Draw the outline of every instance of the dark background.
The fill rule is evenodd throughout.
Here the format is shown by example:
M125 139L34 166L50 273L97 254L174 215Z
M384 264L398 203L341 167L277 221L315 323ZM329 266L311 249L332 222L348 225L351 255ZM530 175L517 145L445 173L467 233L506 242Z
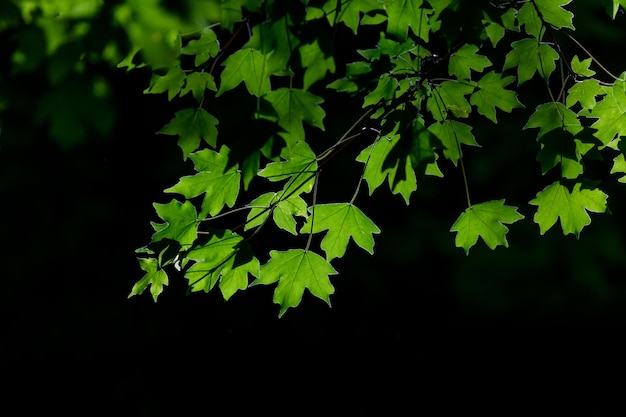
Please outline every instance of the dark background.
M446 415L453 411L512 414L516 411L587 416L622 415L623 335L626 323L624 188L613 180L603 183L612 215L595 215L579 239L562 235L558 225L541 237L528 201L552 179L537 174L535 131L522 131L526 114L498 115L500 123L482 122L473 131L482 148L467 149L465 158L474 202L506 197L527 219L510 226L509 247L489 251L481 241L467 256L455 245L450 226L466 206L460 173L444 163L445 180L432 178L422 182L409 207L382 188L368 200L364 187L358 204L383 230L376 242L374 257L354 247L334 265L341 274L333 278L332 309L308 294L279 320L271 288L253 287L224 302L218 292L187 295L183 278L173 277L156 304L148 294L126 299L134 283L142 276L133 250L148 243L156 217L151 203L168 201L162 192L191 170L172 137L154 135L173 114L174 105L163 97L143 94L149 80L147 72L125 72L99 63L90 70L107 78L112 95L100 114L115 117L108 128L90 130L72 144L61 142L42 113L47 109L44 98L57 87L50 86L42 70L11 75L9 69L1 70L4 105L0 138L0 176L2 256L0 302L0 372L5 379L4 400L17 400L21 410L84 410L87 414L123 410L131 415L183 415L192 410L211 412L223 408L256 407L281 412L284 408L297 415L306 410L332 410L339 404L349 406L350 415L367 413L381 405L392 416L397 408L408 410L407 414ZM574 1L578 38L615 74L624 69L624 17L613 22L590 2ZM331 201L350 174L339 162L320 178L320 200ZM356 120L339 97L325 104L329 124L343 119ZM531 82L521 92L524 104L546 102L545 89ZM1 62L9 62L19 28L11 28L0 41ZM599 173L611 166L608 161L598 163ZM61 131L74 129L69 116ZM282 244L267 234L265 244Z

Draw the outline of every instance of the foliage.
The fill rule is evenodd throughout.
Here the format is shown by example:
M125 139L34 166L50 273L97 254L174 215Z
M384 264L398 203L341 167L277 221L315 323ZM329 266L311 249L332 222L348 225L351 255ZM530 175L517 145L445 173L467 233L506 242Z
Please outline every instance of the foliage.
M275 285L274 302L280 305L279 315L300 304L305 289L329 304L334 289L328 276L338 274L331 262L356 245L373 255L374 237L382 231L357 204L364 198L361 185L366 182L369 196L382 189L410 204L421 182L443 180L452 169L461 173L467 204L451 227L457 245L467 253L481 238L490 249L508 245L508 226L520 221L535 221L542 235L559 223L563 233L578 236L591 221L590 213L608 212L608 196L602 189L602 180L624 182L625 167L622 138L626 136L626 72L613 76L575 37L576 16L569 9L571 0L480 1L438 0L235 0L231 1L182 2L176 14L155 2L119 2L109 13L129 44L112 43L100 47L100 56L128 71L150 70L146 94L163 95L172 106L171 117L158 133L177 138L183 160L191 159L193 172L165 190L173 199L153 206L158 217L150 243L138 250L140 267L146 273L131 290L130 297L149 288L155 302L172 274L187 278L190 291L209 291L218 285L225 300L252 285ZM538 168L546 182L528 204L536 210L533 216L520 214L521 207L504 204L508 195L477 203L471 202L472 173L464 165L467 148L482 146L474 126L485 121L494 125L517 111L526 122L522 127L536 141ZM92 27L79 31L79 22L93 22L104 10L103 2L66 2L39 4L43 16L36 21L47 32L47 51L84 41ZM348 186L341 201L318 201L318 187L324 187L323 169L349 152L357 178ZM17 72L30 70L47 54L24 45L34 40L23 34L12 57ZM12 25L18 14L31 16L33 2L17 2L0 26ZM538 103L524 102L521 91L529 85L540 86L543 95ZM603 0L610 19L618 19L626 0ZM598 158L612 163L600 180L587 166ZM81 69L60 69L49 77L56 84ZM256 248L266 229L285 238L272 237L266 250ZM50 114L49 118L73 123L79 113ZM54 41L58 22L50 17L64 15L64 36ZM350 106L340 113L328 111L333 99ZM78 125L97 125L97 120L81 120ZM59 112L51 97L50 112Z

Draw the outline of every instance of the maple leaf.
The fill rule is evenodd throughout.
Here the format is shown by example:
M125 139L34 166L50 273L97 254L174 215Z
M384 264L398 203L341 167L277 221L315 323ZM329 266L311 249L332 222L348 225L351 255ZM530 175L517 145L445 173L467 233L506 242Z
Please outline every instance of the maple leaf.
M613 165L610 171L611 174L616 173L622 174L626 174L626 159L623 154L620 153L620 154L613 159ZM626 175L623 175L617 180L622 183L626 183Z
M294 235L297 235L295 216L308 217L307 202L297 195L284 199L279 199L279 194L270 192L262 195L250 202L249 206L253 207L249 212L244 230L248 230L258 226L264 223L271 212L276 226Z
M324 78L327 72L335 73L335 62L332 54L327 54L322 46L324 46L331 41L320 44L320 39L316 38L312 43L301 45L299 52L302 66L305 70L303 78L303 90L307 90L315 82ZM326 50L331 47L326 46Z
M283 136L289 144L299 141L304 141L305 137L303 122L320 129L324 130L323 120L326 114L320 105L324 100L320 97L306 91L299 89L283 87L270 92L262 98L271 104L276 113L278 124L286 130L289 134Z
M260 264L257 258L253 256L251 249L244 242L242 237L231 231L223 230L218 233L212 234L208 242L190 251L187 258L195 262L185 271L185 277L189 282L189 286L192 292L202 291L209 292L219 280L219 287L225 300L227 300L238 291L248 287L248 275L258 277L260 273Z
M575 73L584 77L590 77L595 75L595 71L594 71L589 68L592 62L592 57L588 58L582 61L581 62L576 54L572 59L571 64L571 68Z
M344 257L350 238L359 246L373 255L374 240L373 235L380 233L380 229L357 207L350 203L317 204L310 209L311 213L299 233L317 233L328 230L321 243L321 247L326 254L326 259L330 261L335 258Z
M216 33L209 28L206 27L201 30L199 39L193 39L187 43L183 48L182 46L180 53L183 55L195 55L194 60L194 64L196 67L201 65L207 61L211 57L215 57L219 51L219 44Z
M178 135L179 137L177 144L183 150L183 159L186 160L190 153L196 150L200 145L202 139L212 147L216 147L218 131L216 127L218 120L202 108L187 108L176 112L174 118L157 133L169 135Z
M561 7L568 4L573 0L534 0L533 2L536 6L544 21L550 24L556 28L566 28L574 30L575 29L572 22L574 17L573 13Z
M376 104L382 100L387 101L391 100L394 96L396 91L399 87L399 82L395 78L389 77L383 77L378 80L376 88L367 95L364 99L363 107L370 106Z
M560 102L549 102L537 106L535 111L530 117L523 129L534 128L539 128L538 139L547 133L555 129L560 128L569 132L574 136L583 130L581 123L576 114Z
M506 55L503 70L515 67L517 67L518 81L518 86L531 79L537 71L545 80L556 68L556 61L559 57L558 53L547 43L539 42L534 39L523 39L511 43L513 50Z
M306 142L298 142L293 145L285 147L281 153L282 161L268 163L265 168L259 171L258 175L267 179L273 182L288 180L280 196L280 199L291 197L293 195L298 195L303 192L307 193L311 191L315 180L315 175L317 171L317 157Z
M514 81L515 77L511 76L504 76L494 71L490 71L481 78L476 84L476 88L470 97L470 103L476 106L479 113L497 124L496 112L496 108L509 113L515 108L524 108L523 104L518 100L516 92L504 88Z
M259 97L267 93L271 90L270 75L268 64L269 55L248 47L237 51L228 57L221 66L225 67L221 75L221 81L219 89L216 95L217 98L224 93L235 88L243 81L249 93L257 97Z
M428 42L429 38L430 26L428 15L432 13L433 10L422 8L423 0L395 0L386 2L385 7L388 16L387 31L389 34L401 40L407 39L409 26L415 35Z
M470 80L471 78L471 70L481 73L487 67L492 65L491 61L485 56L477 54L478 46L471 44L465 44L451 55L449 59L448 69L449 75L456 75L456 78Z
M196 209L191 202L187 201L183 203L173 199L170 203L164 204L152 203L159 217L166 222L159 224L153 222L152 225L155 231L152 237L152 242L156 242L165 239L171 239L176 241L180 244L182 249L190 248L197 236L197 229L199 222Z
M135 283L128 297L129 298L133 296L142 294L147 287L150 286L150 291L155 302L156 302L158 297L163 291L163 286L168 285L168 277L165 271L161 269L156 258L137 258L139 262L140 268L146 273L139 281Z
M179 66L171 66L168 70L166 74L162 76L157 74L153 74L148 88L144 90L144 94L160 94L167 91L168 95L168 100L172 100L180 91L185 81L186 76Z
M270 250L270 260L265 264L261 266L260 275L251 285L263 284L267 285L278 282L273 298L273 302L280 305L279 318L283 315L289 307L296 307L300 303L306 288L315 296L323 300L330 306L329 296L334 293L334 289L328 276L337 274L337 272L328 261L316 253L300 249L293 249L285 251Z
M468 208L459 216L450 229L451 232L457 232L455 243L457 247L462 247L465 251L467 256L471 247L477 243L480 236L490 249L495 249L499 244L508 247L508 243L506 236L508 229L504 224L511 224L525 217L517 212L517 207L503 205L505 200L502 199L476 204Z
M626 81L616 81L612 88L608 89L606 94L601 101L596 104L590 112L589 117L598 119L590 126L598 130L594 135L606 146L619 136L626 136ZM625 72L622 77L626 76Z
M583 109L591 110L596 104L596 96L607 94L596 79L585 79L585 80L577 82L569 89L566 99L566 106L569 108L573 107L576 103L580 103Z
M229 149L223 145L219 153L208 149L204 149L190 155L195 167L197 174L180 178L179 182L164 191L170 193L178 193L189 199L204 194L200 218L205 218L207 214L214 216L220 212L226 204L229 208L233 206L239 193L240 183L240 174L237 164L230 166L228 157Z
M184 88L181 89L180 94L181 97L185 95L191 91L194 98L200 103L204 95L204 91L207 89L214 91L217 89L215 82L212 75L208 73L204 72L193 72L187 76Z
M584 227L590 224L591 220L588 212L603 213L607 211L607 195L599 189L581 189L581 183L575 184L571 192L563 185L557 181L543 189L528 203L538 206L537 211L533 219L540 227L540 232L542 235L554 225L559 218L564 235L573 234L578 238L581 231Z
M448 119L448 111L452 113L455 117L463 118L467 118L471 111L471 106L465 96L474 92L474 87L464 82L454 81L444 81L432 90L427 102L426 106L433 116L435 120L442 121Z
M342 22L356 34L359 25L361 21L361 14L365 14L373 11L382 9L382 4L377 0L348 0L346 1L342 1L338 4L335 2L324 2L323 9L329 22L333 25L336 23Z
M471 132L472 127L463 123L452 120L445 120L445 121L435 123L427 128L427 129L440 140L443 146L443 153L445 157L451 160L456 167L458 160L462 157L462 150L461 145L463 144L471 146L479 146Z
M394 194L400 194L404 199L407 205L409 204L410 195L417 189L417 182L415 172L412 165L411 158L406 155L399 155L392 152L401 139L401 135L395 133L398 127L397 124L392 132L361 151L361 153L355 159L366 164L363 176L367 183L370 195L387 179L390 190Z

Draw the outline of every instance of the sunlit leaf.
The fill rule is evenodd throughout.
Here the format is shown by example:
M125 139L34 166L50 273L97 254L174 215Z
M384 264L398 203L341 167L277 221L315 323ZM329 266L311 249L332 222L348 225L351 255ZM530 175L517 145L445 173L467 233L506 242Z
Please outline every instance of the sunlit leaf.
M164 286L168 285L168 277L166 273L158 264L158 260L155 258L138 258L139 264L141 268L145 273L143 277L136 283L134 285L128 297L129 298L133 296L142 294L149 285L150 287L150 292L155 302L157 301L158 297L162 292Z
M186 159L190 153L199 148L202 139L212 147L216 147L218 131L216 127L218 120L202 108L187 108L176 112L174 118L157 133L163 134L179 136L178 145L183 150L183 158Z
M495 200L477 204L475 204L468 208L459 216L450 229L451 232L457 232L455 240L456 246L464 249L467 255L469 251L477 242L480 236L490 249L494 249L500 245L508 247L508 243L506 236L508 229L504 224L511 224L525 217L517 212L517 207L503 205L505 200Z

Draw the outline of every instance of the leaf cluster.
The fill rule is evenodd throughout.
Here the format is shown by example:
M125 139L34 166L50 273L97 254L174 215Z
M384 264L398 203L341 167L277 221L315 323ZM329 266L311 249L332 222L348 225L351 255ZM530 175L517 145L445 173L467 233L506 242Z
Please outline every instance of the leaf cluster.
M224 299L255 285L275 285L274 296L280 315L299 304L306 290L330 305L331 275L338 274L332 263L354 245L372 254L379 228L356 203L364 184L370 196L379 189L398 196L409 206L420 181L445 177L448 169L461 171L467 204L451 227L457 245L467 253L481 238L490 249L507 245L508 226L527 217L500 196L477 204L470 200L471 173L466 170L464 160L467 147L481 147L473 126L481 118L493 124L511 112L525 112L527 123L519 129L536 129L537 161L547 184L530 199L528 209L537 208L532 218L543 235L559 221L563 233L578 236L591 220L588 213L606 213L608 196L585 170L589 158L613 158L611 174L626 174L622 141L626 134L626 74L612 75L575 39L574 14L568 10L569 0L492 1L420 0L356 0L280 1L240 0L222 3L214 21L188 32L166 30L167 59L138 40L131 54L121 61L124 67L149 67L152 77L145 94L164 94L177 110L158 133L177 137L183 158L193 161L193 172L164 191L172 196L170 202L153 204L158 217L150 243L138 251L140 266L146 273L131 290L131 297L149 288L156 301L171 273L183 275L191 292L220 288ZM317 201L321 169L349 151L358 176L341 201ZM347 98L358 113L354 120L327 114L327 99L334 95ZM519 92L530 83L544 84L543 102L532 106L522 103ZM254 244L267 228L286 237L272 239L271 250L259 257ZM610 0L611 17L615 19L624 0ZM223 115L228 111L237 112L236 121ZM142 50L142 62L133 65ZM577 47L578 54L565 54Z

